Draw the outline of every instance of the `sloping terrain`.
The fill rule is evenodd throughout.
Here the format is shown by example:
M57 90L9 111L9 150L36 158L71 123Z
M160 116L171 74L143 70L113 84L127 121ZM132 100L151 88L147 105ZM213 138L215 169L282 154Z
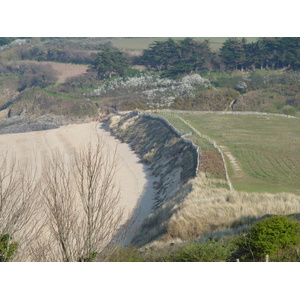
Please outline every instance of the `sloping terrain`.
M182 166L182 170L175 162L168 172L168 165L170 161L167 156L172 153L180 159L181 152L171 147L177 143L171 143L169 138L170 130L164 122L145 116L132 113L124 116L116 116L112 118L110 127L114 134L124 142L128 142L139 155L143 161L148 162L154 174L160 178L160 184L156 190L156 196L161 195L167 190L168 195L144 222L132 241L133 244L140 247L149 244L163 244L173 242L181 242L187 239L209 237L218 238L239 233L264 216L272 214L289 214L298 213L300 209L300 199L298 195L286 193L274 193L274 185L272 190L274 194L258 192L244 192L235 190L230 191L226 183L225 177L220 177L219 172L207 174L201 170L201 165L206 163L205 159L213 160L216 156L207 157L202 155L202 148L198 149L200 153L199 166L196 177L192 176L194 173L187 171L194 165L190 155ZM229 144L222 140L222 145L228 145L228 149L223 147L229 167L232 162L240 164L228 168L235 188L238 179L245 180L237 166L241 167L244 175L245 170L244 166L235 156L229 157L232 151ZM177 184L168 189L173 179L174 172L184 174L183 170L191 175L185 181L177 180ZM188 116L188 120L193 121L193 126L197 127L199 116L194 114L188 115L179 114L184 118ZM187 137L192 139L196 145L207 147L207 141L199 143L200 137L193 134ZM182 133L187 131L184 123L173 122L174 118L170 118L165 115ZM217 124L205 122L204 125L218 128ZM247 180L243 183L253 188L253 182ZM244 127L240 125L235 127L240 130ZM280 191L285 191L283 183ZM229 129L225 132L231 137ZM212 136L218 141L217 134ZM293 119L278 117L285 120ZM218 133L224 135L224 131ZM268 186L266 183L264 192ZM237 178L233 176L236 172ZM238 117L243 120L243 116ZM276 191L280 190L278 186Z
M138 157L132 152L127 144L121 143L113 137L105 130L101 128L99 123L95 122L66 125L55 129L49 130L34 131L22 133L6 134L0 135L0 149L1 157L6 154L7 161L15 158L21 168L34 171L38 180L41 175L42 170L53 151L60 151L61 154L71 160L75 150L88 143L96 144L99 135L103 138L110 150L110 155L113 155L115 148L117 152L118 164L118 169L115 180L116 186L120 188L121 193L120 206L125 209L123 224L127 221L129 216L133 213L133 219L130 224L135 223L130 229L129 238L138 227L146 216L151 212L151 200L153 195L150 174L139 161ZM29 249L23 248L21 260L32 260L30 253L25 252ZM30 221L33 225L36 220ZM18 236L22 235L21 231Z
M184 184L190 179L198 175L198 149L190 142L181 137L181 134L162 118L145 114L140 114L137 112L133 112L122 117L116 116L111 119L110 128L113 133L116 137L129 144L132 149L136 152L144 163L150 166L152 173L156 178L155 189L156 190L154 207L157 208L173 196L177 189Z
M68 63L48 62L38 62L41 64L50 64L57 73L58 75L57 83L64 83L68 78L73 77L84 74L87 71L88 67L87 65L76 64Z
M208 136L217 142L222 148L227 160L231 180L234 187L238 190L252 192L290 192L299 194L300 158L299 154L300 144L299 136L300 118L291 118L269 114L264 115L229 113L224 114L220 113L195 113L179 113L178 116L187 121L203 134ZM201 146L203 142L193 133L191 137L198 146ZM172 112L173 118L167 114L165 116L173 124L176 113ZM177 121L176 126L180 130L184 124Z

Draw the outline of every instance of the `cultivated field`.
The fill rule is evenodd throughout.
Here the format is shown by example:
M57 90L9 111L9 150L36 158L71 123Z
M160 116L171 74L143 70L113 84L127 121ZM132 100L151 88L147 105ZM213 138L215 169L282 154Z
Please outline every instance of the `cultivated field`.
M214 114L162 114L180 130L184 132L191 131L193 135L189 137L204 150L208 147L214 148L211 144L198 135L178 118L179 116L198 131L214 140L222 150L226 159L229 174L232 184L236 190L251 192L289 192L299 194L300 190L300 119L282 117L269 115L265 116L252 115Z

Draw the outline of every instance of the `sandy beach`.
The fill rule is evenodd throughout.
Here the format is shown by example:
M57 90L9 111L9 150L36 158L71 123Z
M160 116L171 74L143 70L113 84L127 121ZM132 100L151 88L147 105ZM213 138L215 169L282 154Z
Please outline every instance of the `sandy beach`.
M118 163L118 171L115 179L117 184L119 184L121 197L119 205L125 209L125 217L123 223L127 221L127 217L130 213L134 213L135 217L135 229L141 224L143 220L151 211L153 191L152 184L153 180L149 175L144 165L139 162L139 158L130 148L127 144L121 142L112 136L105 130L101 128L101 124L97 122L92 122L81 124L73 124L50 130L11 134L0 135L0 153L4 153L8 151L9 156L15 155L21 165L28 161L36 167L38 176L40 176L43 162L50 156L53 150L58 150L64 153L71 158L75 149L89 142L93 143L97 141L97 135L104 137L106 142L110 149L117 149Z

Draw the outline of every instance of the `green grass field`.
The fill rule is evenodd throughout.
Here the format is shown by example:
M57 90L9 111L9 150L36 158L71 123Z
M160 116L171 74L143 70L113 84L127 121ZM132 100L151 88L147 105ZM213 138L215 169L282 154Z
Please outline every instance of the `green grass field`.
M274 116L236 115L202 114L178 114L201 133L206 135L213 139L222 149L226 157L230 178L235 189L237 190L251 192L288 192L300 194L300 119L289 118ZM163 114L174 126L183 131L189 131L185 124L178 119L175 114L172 116L168 116ZM193 132L192 138L196 144L201 147L207 147L207 142Z
M166 40L169 38L167 37L124 37L116 38L106 39L106 41L110 41L117 47L123 49L142 50L148 48L150 44L154 42L155 41L161 41ZM229 37L191 37L198 41L210 40L210 45L212 50L216 50L220 49L222 45L228 38ZM246 38L248 42L256 41L258 39L255 37L250 37ZM185 38L186 37L172 37L172 39L177 40L181 40Z

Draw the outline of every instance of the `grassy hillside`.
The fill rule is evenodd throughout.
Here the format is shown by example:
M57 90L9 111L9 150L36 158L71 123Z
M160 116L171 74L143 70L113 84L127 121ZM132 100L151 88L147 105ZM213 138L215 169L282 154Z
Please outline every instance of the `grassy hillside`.
M300 174L300 119L275 116L240 115L204 114L180 114L180 116L200 132L212 138L223 151L225 155L230 177L233 185L236 190L252 192L289 192L300 194L299 182ZM171 116L163 114L169 121L180 130L188 130L187 125L178 119L176 113ZM191 137L205 152L207 141L202 139L193 132Z
M240 111L262 111L300 116L299 77L299 72L282 70L258 70L246 73L240 71L228 73L222 72L218 73L206 71L199 74L190 74L174 80L162 78L160 73L140 69L140 65L128 71L122 78L117 76L101 80L91 72L87 72L91 52L96 52L100 44L107 43L129 51L133 57L149 46L153 41L167 39L167 37L113 37L109 38L30 38L25 45L16 46L1 51L0 66L0 103L2 107L9 104L18 96L19 108L22 108L22 99L28 93L32 94L31 101L46 102L51 95L51 102L71 101L80 101L89 102L88 106L94 106L93 114L97 115L98 107L102 112L123 111L135 109L142 109L165 108L191 110L225 110L233 99L239 99L234 109ZM212 47L220 47L227 38L208 37L195 37L195 41L209 39ZM63 112L60 108L60 113L69 114L69 109ZM79 109L79 114L82 115L86 112ZM249 43L257 38L248 38ZM52 55L48 61L48 52ZM48 80L42 80L44 74ZM184 38L176 37L175 40ZM47 61L37 61L47 59Z

